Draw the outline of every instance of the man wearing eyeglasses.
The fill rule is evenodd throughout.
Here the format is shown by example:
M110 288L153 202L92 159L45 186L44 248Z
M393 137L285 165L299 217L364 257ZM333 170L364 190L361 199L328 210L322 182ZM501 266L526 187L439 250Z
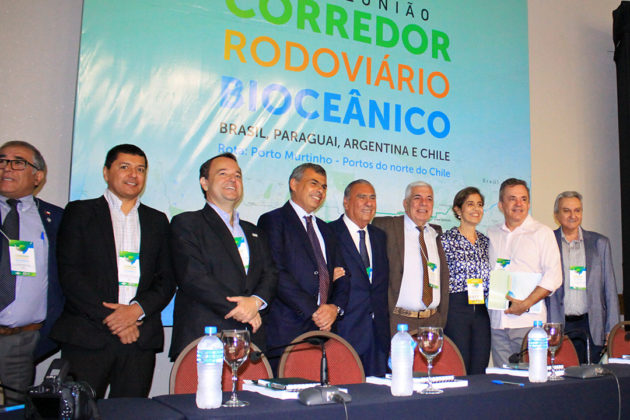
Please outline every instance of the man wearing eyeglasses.
M70 362L70 372L77 381L85 381L92 386L98 399L103 397L109 384L109 397L146 397L150 390L155 362L156 353L162 351L164 341L161 312L171 299L174 291L168 235L169 224L165 214L140 203L140 197L145 185L148 163L145 153L135 145L123 144L114 147L108 152L103 169L103 176L107 186L103 196L90 200L73 201L67 205L59 230L58 255L60 283L66 298L64 310L52 330L51 337L60 342L62 357Z
M51 326L59 315L63 305L62 293L58 282L55 246L58 228L63 210L32 195L45 178L46 165L41 153L31 144L21 141L10 141L0 147L0 212L2 217L0 259L0 380L3 385L22 391L33 384L34 361L55 349L55 344L47 337ZM24 401L24 395L5 389L5 404L11 405Z

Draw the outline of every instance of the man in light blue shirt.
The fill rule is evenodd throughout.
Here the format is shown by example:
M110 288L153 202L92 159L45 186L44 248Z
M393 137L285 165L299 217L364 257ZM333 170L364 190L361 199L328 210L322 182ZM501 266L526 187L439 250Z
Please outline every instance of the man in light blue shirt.
M178 289L175 300L173 333L170 356L174 360L188 344L204 334L204 326L213 325L220 329L249 329L253 334L252 341L260 347L264 347L265 341L264 316L265 310L274 298L276 291L277 275L264 233L253 224L240 219L236 208L243 198L242 172L233 154L225 153L208 160L201 166L199 181L206 203L201 210L179 214L171 220L171 246Z
M62 293L58 282L55 247L57 232L62 212L60 208L32 196L45 177L46 165L41 153L31 144L20 141L10 141L0 147L0 211L2 219L2 242L0 268L0 380L3 385L22 391L32 384L35 360L55 350L55 346L47 337L51 326L59 315L63 304ZM24 396L7 389L5 395L7 405L24 401Z

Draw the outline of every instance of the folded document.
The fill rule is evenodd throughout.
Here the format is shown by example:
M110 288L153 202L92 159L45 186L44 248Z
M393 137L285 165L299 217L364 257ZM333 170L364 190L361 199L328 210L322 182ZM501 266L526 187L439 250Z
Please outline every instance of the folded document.
M444 376L439 376L431 377L432 382L434 387L441 389L447 388L468 387L468 380L458 379L451 375L446 375ZM418 392L428 387L428 377L421 377L419 378L413 377L413 389ZM374 384L391 386L391 375L385 378L372 376L366 378L366 382Z

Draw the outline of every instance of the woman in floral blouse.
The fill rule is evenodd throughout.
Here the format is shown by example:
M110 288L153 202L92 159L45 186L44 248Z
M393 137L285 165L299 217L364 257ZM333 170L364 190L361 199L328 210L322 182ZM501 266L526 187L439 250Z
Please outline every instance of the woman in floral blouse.
M490 354L490 323L485 301L487 295L490 269L488 252L489 244L488 238L476 230L476 226L481 222L483 215L484 197L476 187L467 187L457 193L454 199L452 209L456 217L460 222L460 226L451 228L442 235L441 240L446 256L450 273L449 286L449 307L445 334L454 341L462 354L468 374L483 374L488 365Z

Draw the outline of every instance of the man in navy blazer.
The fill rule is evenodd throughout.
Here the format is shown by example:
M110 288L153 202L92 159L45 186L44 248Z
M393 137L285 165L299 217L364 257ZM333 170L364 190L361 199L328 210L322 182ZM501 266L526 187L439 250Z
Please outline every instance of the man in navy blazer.
M204 326L215 326L219 329L249 329L253 333L252 342L265 349L265 335L264 314L275 296L277 281L277 272L273 264L264 233L254 225L239 218L236 208L243 197L242 173L234 155L225 152L208 160L200 167L200 185L207 203L201 210L179 214L171 220L171 245L178 289L175 300L173 333L170 356L174 360L185 346L204 334Z
M63 210L33 196L45 179L46 166L43 156L32 144L22 141L10 141L0 147L0 210L2 214L3 230L6 236L4 224L9 217L12 200L18 200L15 206L18 217L18 236L10 238L30 242L34 251L35 272L32 276L18 275L7 277L7 283L0 286L2 295L2 308L0 312L0 379L2 383L17 389L24 390L33 383L34 363L55 351L57 346L47 337L50 329L59 315L63 306L63 297L57 278L56 247L57 232ZM24 395L5 390L5 405L23 401ZM1 257L8 257L8 243L2 235ZM7 265L7 275L11 266Z
M351 285L349 299L344 316L337 323L337 332L354 347L362 361L366 376L385 376L390 344L388 302L388 284L389 270L386 247L386 235L382 230L369 224L376 212L376 195L373 186L366 180L360 179L349 183L344 192L344 215L329 224L335 233L349 274Z
M554 231L561 254L563 273L563 285L552 295L546 298L549 322L560 322L565 324L565 329L575 346L581 363L587 363L585 333L589 337L591 352L591 360L594 364L599 360L601 351L607 343L608 335L615 324L619 323L619 311L618 298L610 245L608 238L598 233L587 231L581 228L582 216L582 195L574 191L565 191L557 196L554 206L554 213L561 226Z
M278 292L269 314L267 343L270 348L285 345L301 334L315 330L330 331L337 319L343 315L347 305L350 285L348 276L344 273L345 264L333 232L325 222L312 215L325 201L327 185L325 169L319 165L310 163L305 163L295 168L290 176L289 183L291 198L284 206L262 215L258 221L258 226L267 233L274 263L278 270ZM273 364L277 364L276 352L270 360Z
M102 398L109 384L111 397L146 397L150 390L157 351L162 351L164 339L161 312L173 296L174 286L168 238L168 220L165 214L140 203L139 197L145 185L148 162L145 153L135 145L123 144L114 147L108 152L102 174L107 184L104 195L96 199L70 202L66 207L59 230L58 251L59 279L66 298L64 310L51 331L51 337L61 343L61 356L70 362L70 372L77 381L85 381L92 386L98 398Z

